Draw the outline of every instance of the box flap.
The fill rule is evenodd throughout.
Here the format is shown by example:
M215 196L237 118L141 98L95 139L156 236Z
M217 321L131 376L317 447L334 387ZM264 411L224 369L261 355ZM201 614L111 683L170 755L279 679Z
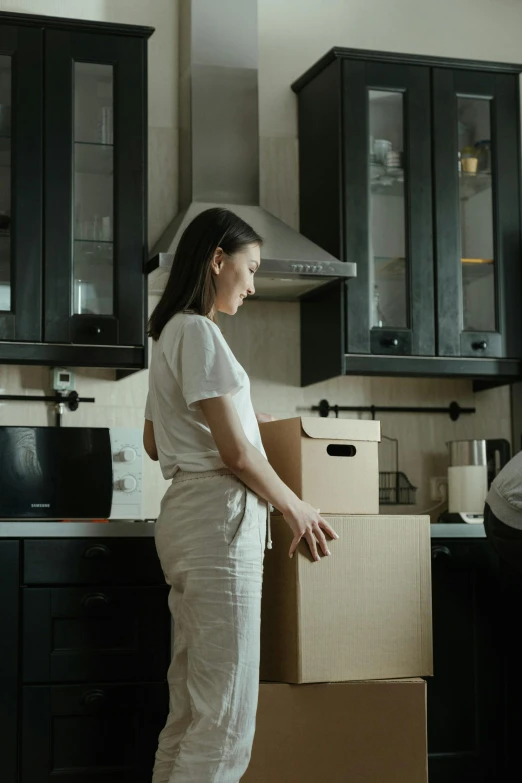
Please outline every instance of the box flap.
M352 419L334 419L318 417L301 417L301 426L305 434L312 438L316 438L332 440L381 441L380 425L380 421Z

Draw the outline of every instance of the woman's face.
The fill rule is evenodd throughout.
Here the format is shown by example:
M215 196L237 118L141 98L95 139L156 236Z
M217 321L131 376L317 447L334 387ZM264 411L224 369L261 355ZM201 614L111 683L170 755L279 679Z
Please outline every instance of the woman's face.
M234 315L247 296L255 293L254 280L254 275L260 265L260 247L256 244L250 244L244 246L241 250L230 256L226 255L221 248L218 248L212 261L212 268L216 289L215 310L230 315Z

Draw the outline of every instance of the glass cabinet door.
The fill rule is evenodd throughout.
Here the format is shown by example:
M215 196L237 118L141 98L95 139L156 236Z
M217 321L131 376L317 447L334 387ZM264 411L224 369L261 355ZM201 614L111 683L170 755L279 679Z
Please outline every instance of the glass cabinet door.
M461 258L461 305L463 330L474 332L495 332L497 323L495 280L493 190L493 165L491 153L491 99L457 97L458 137L459 209Z
M435 70L434 76L434 157L437 237L438 351L440 356L491 357L521 356L522 338L517 322L508 327L509 313L517 312L515 318L519 324L522 283L520 267L519 165L517 138L517 78L509 75L445 70Z
M409 261L406 249L406 190L405 179L408 175L405 164L404 143L404 92L369 90L369 159L370 181L369 208L370 253L370 322L372 328L387 329L407 329L410 325L408 271Z
M0 26L0 340L38 341L41 335L41 194L42 158L41 154L42 82L41 72L42 34L39 30L6 26Z
M142 40L53 30L47 33L46 78L47 93L45 202L54 206L46 214L46 234L45 341L50 342L138 346L143 344L144 324L144 264L146 255L144 201L145 184L144 123L145 89L143 75L144 46Z
M79 62L75 62L74 68L74 185L73 273L72 278L72 314L114 315L114 290L113 237L114 203L113 89L114 75L114 66Z
M357 278L347 284L347 352L383 355L433 355L433 281L431 217L431 175L430 76L428 68L348 61L343 62L344 101L343 106L343 122L346 138L344 149L346 171L345 258L358 264Z
M12 85L12 58L8 55L0 55L0 312L11 312L12 308L11 304L12 288L11 282L12 274L11 234L10 230L11 216L11 173L12 165L11 152L12 148L11 139Z

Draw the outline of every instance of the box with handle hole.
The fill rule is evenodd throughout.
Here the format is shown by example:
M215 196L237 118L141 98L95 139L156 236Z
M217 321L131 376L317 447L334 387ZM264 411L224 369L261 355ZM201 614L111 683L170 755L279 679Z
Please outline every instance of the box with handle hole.
M320 510L321 514L379 514L379 484L378 445L381 436L380 422L351 419L335 419L304 417L297 417L260 424L261 436L268 460L281 479L303 500Z

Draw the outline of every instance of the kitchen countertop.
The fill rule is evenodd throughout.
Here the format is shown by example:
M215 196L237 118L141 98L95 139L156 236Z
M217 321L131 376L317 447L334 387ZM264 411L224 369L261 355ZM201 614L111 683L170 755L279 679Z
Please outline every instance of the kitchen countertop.
M0 521L0 538L31 538L114 537L154 537L154 522L144 522L118 521L107 523L41 521L37 522L11 521ZM483 524L463 524L435 523L430 526L431 538L485 538L485 532Z
M476 523L470 524L435 523L430 525L431 531L431 538L486 538L484 525Z
M106 523L80 522L38 521L0 521L0 538L55 538L92 537L96 538L105 537L153 537L155 526L153 522L146 522L118 521Z

